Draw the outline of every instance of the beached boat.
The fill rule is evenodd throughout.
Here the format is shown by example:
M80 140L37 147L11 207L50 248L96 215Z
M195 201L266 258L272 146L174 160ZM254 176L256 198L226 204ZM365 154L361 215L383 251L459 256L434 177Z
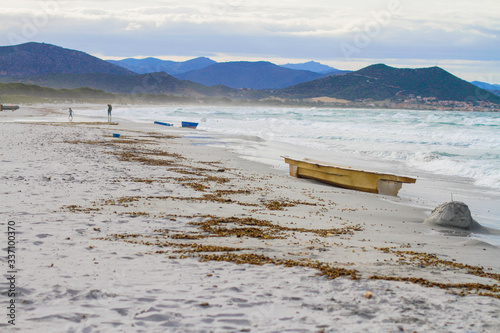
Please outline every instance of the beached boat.
M155 121L154 124L157 124L165 126L173 126L173 124L163 122Z
M0 104L0 111L9 110L14 111L20 108L19 107L18 105L6 105Z
M198 125L198 123L194 122L183 122L185 121L181 122L181 126L187 128L192 128L196 129L196 128Z
M291 176L305 178L313 179L340 187L373 193L396 196L398 192L401 188L403 183L415 183L417 179L413 178L400 176L350 168L351 167L338 166L329 163L308 159L298 160L287 157L283 157L289 166Z

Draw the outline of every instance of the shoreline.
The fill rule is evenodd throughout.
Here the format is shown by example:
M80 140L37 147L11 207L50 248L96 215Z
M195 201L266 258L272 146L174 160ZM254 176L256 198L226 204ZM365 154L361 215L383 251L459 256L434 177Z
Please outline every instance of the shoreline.
M139 97L132 95L114 97L110 96L99 98L84 97L80 98L64 98L44 97L25 95L5 95L8 104L51 105L55 104L74 105L102 105L107 103L133 105L148 105L152 106L165 105L180 105L187 106L191 105L231 107L284 107L309 108L313 107L339 109L381 109L415 111L471 112L498 113L500 109L497 104L473 106L461 101L447 101L443 104L438 102L427 103L414 99L402 102L397 102L388 100L378 101L357 101L338 100L334 98L331 102L329 97L321 97L301 99L285 99L277 98L255 99L227 99L223 97L193 97L151 94Z
M337 188L304 179L297 179L261 163L245 160L224 149L200 144L195 131L121 121L119 125L97 124L94 118L88 118L89 123L9 123L3 116L0 121L5 192L1 194L5 204L2 214L22 225L19 240L22 272L25 282L19 301L25 301L21 318L27 330L35 331L41 325L51 329L62 323L70 328L117 327L134 330L157 330L170 323L194 332L201 328L222 331L242 330L273 331L285 327L314 330L333 330L335 321L344 325L341 331L354 327L362 331L378 325L381 330L452 331L460 327L494 332L500 328L500 319L491 315L500 309L499 293L493 288L500 282L500 247L423 225L426 211L408 205L404 200ZM470 317L459 318L452 312L433 310L441 301L458 311L469 311ZM277 287L286 282L301 301ZM471 284L480 290L468 289L458 284ZM327 300L333 297L343 297L340 303ZM331 296L323 296L322 289L330 290ZM121 138L113 138L111 134L119 131ZM414 311L404 314L405 305ZM143 274L149 278L142 280L136 274ZM403 301L418 298L420 303ZM364 296L368 290L373 294L372 298ZM348 310L358 307L358 314ZM493 294L477 297L477 293Z
M146 127L153 131L170 131L180 130L186 137L196 139L194 144L216 147L231 151L244 159L262 163L276 169L285 171L287 167L278 156L285 155L311 158L377 172L385 172L390 169L396 174L414 177L418 179L417 184L405 185L400 191L399 197L415 208L422 209L429 213L441 203L452 200L463 201L470 207L473 217L484 226L491 229L500 230L497 222L500 211L497 207L486 203L495 201L500 198L492 188L483 188L472 183L470 179L453 176L436 175L424 170L415 171L398 161L375 160L365 157L348 155L344 152L335 152L335 161L324 156L325 151L304 147L296 147L290 143L269 141L260 138L237 135L228 135L199 129L193 134L188 135L186 130L175 127L165 128L161 126L151 124L145 120L137 122L120 118L116 118L124 122ZM43 105L46 115L60 115L53 120L64 123L68 121L65 111L66 105ZM83 113L76 116L82 119L86 119L91 122L104 120L101 115ZM491 244L500 245L500 237L487 239ZM88 105L85 107L95 113L95 105ZM30 116L32 121L37 118L36 112ZM34 110L38 109L34 107L27 110ZM307 156L303 153L307 149ZM42 121L40 117L37 121ZM482 239L482 235L477 236Z

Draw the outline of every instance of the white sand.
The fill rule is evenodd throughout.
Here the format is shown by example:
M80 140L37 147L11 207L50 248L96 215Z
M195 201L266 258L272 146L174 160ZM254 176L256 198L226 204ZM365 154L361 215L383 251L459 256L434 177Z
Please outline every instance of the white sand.
M335 188L307 180L291 178L286 172L242 159L222 149L193 144L197 139L164 138L165 134L182 135L190 131L121 121L117 126L109 125L20 123L15 121L66 121L66 115L47 108L42 116L38 108L0 113L1 206L2 249L7 245L7 221L15 221L17 233L16 326L11 328L24 332L89 332L93 331L192 332L285 332L329 331L334 332L498 332L500 328L500 300L486 296L452 294L452 290L425 287L412 283L366 279L373 275L404 278L421 278L438 283L477 283L485 285L499 284L493 275L482 277L471 274L463 265L481 266L486 273L500 274L500 248L468 237L466 233L443 232L422 223L428 212L413 207L403 200ZM171 238L178 233L204 234L190 222L206 221L203 215L262 219L280 227L311 229L343 228L359 225L364 229L347 235L323 237L306 231L282 231L283 239L262 239L247 237L211 237L193 240ZM309 259L356 271L360 279L339 278L332 280L318 275L316 269L268 264L264 266L211 261L202 263L195 257L201 253L180 254L177 247L148 245L144 242L193 243L244 248L235 254L261 254L274 259ZM438 255L441 265L428 265L412 261L408 252L402 262L393 251L411 251ZM143 164L139 161L119 161L125 152L152 159L174 161L176 166ZM219 202L192 200L219 190L248 190L244 193L218 196L233 202ZM264 204L276 200L301 203L283 210L270 210ZM181 154L185 159L151 154L154 150ZM203 193L185 185L189 177L191 183L207 186ZM201 167L201 175L178 173L183 170L192 172ZM119 240L113 234L140 235ZM0 327L8 327L6 316L2 313ZM2 309L10 299L3 293ZM2 260L2 274L7 273L6 261ZM445 262L461 263L461 268L453 267ZM369 299L363 296L368 290L375 295ZM9 289L5 279L1 284L2 290ZM120 133L122 137L113 139L111 133ZM208 176L219 177L209 181L202 181ZM377 248L390 248L387 254ZM157 229L170 230L166 235ZM224 177L228 182L216 182Z

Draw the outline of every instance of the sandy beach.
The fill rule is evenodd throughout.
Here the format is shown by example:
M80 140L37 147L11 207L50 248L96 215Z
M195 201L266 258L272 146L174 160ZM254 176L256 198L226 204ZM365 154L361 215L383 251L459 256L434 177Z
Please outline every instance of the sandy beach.
M1 182L2 274L15 277L15 297L7 295L12 283L3 278L1 329L24 332L425 332L500 332L500 247L470 238L468 232L434 227L422 223L430 212L401 199L337 188L309 180L290 177L287 172L244 159L222 148L207 146L195 130L159 126L115 119L113 124L106 123L106 118L75 116L74 122L67 122L67 114L54 106L35 106L12 112L0 112ZM8 236L9 226L15 228L15 267L8 267ZM15 301L15 326L10 322L8 305Z

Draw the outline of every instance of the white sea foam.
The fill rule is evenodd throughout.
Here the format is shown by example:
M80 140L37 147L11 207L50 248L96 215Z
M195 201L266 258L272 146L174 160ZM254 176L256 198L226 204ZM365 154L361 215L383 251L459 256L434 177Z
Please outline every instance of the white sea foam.
M345 109L241 107L183 107L124 108L115 112L118 115L140 121L162 120L175 123L184 120L197 121L202 118L206 118L207 122L201 123L199 128L224 135L234 135L257 136L268 141L282 142L314 149L335 152L339 151L367 158L401 161L411 170L420 170L440 175L470 178L478 185L500 190L500 114L493 113L389 110L359 110Z

